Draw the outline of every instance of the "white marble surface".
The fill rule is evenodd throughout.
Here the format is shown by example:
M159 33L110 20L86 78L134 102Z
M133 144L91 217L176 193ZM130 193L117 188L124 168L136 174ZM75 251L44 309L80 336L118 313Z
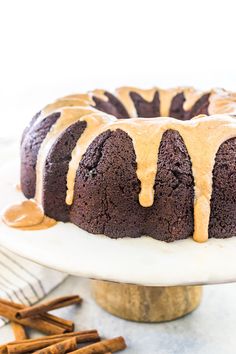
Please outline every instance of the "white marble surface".
M82 306L75 310L70 308L55 311L57 314L74 320L76 324L76 329L86 329L97 328L102 336L109 337L123 335L126 339L129 348L123 353L132 354L231 354L236 353L236 337L235 333L236 325L236 284L214 285L205 286L203 300L199 308L193 313L175 321L159 324L146 324L130 322L117 318L107 313L96 305L90 294L89 281L85 279L73 277L69 277L66 281L51 293L47 298L58 296L65 294L79 293L84 299ZM8 325L0 330L0 344L12 339L11 329ZM36 332L31 332L30 336L36 336Z

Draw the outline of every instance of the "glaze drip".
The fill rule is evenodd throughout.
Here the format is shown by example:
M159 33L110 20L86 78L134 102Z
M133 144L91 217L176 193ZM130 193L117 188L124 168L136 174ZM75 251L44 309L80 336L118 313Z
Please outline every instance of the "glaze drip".
M5 224L9 225L8 226L24 230L37 230L46 229L55 225L56 221L44 215L42 208L32 200L26 200L19 204L13 205L6 209L4 213L2 218Z

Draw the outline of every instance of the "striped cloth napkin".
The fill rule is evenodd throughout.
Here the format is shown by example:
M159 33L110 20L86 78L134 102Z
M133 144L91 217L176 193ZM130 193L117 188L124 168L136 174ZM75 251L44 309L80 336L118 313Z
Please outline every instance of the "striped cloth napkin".
M68 274L61 273L44 267L22 258L1 247L0 248L0 297L19 303L27 305L31 305L42 299L52 290L66 278ZM0 317L0 328L9 321Z

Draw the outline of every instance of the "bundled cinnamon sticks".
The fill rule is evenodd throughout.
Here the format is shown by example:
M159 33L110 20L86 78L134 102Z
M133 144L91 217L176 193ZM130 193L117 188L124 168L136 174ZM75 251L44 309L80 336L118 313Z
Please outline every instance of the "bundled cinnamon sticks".
M71 320L66 320L48 313L48 311L54 310L62 307L80 304L83 300L77 295L67 296L54 299L44 303L28 307L4 299L0 299L0 315L10 320L15 337L15 341L4 345L0 345L0 354L24 354L28 353L45 354L64 354L68 353L79 354L110 354L125 349L126 345L123 337L119 337L101 341L97 330L80 331L74 332L74 324ZM26 326L35 329L49 335L35 339L27 339Z
M88 331L82 331L67 333L67 334L47 336L34 339L30 339L21 341L17 341L10 343L6 344L8 354L21 354L38 351L41 349L46 348L69 339L75 337L77 344L82 343L90 342L94 342L100 340L97 330L90 330Z
M40 331L46 334L58 334L73 331L74 327L74 323L71 321L65 320L59 317L46 313L38 314L38 316L22 319L18 319L16 315L18 311L26 308L22 305L4 299L0 299L0 316L4 317L11 321L16 322L20 324Z

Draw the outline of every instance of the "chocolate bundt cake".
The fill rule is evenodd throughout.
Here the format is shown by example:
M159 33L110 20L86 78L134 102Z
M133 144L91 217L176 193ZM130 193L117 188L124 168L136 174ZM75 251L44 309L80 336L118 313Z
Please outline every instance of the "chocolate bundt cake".
M236 110L236 95L223 90L212 90L208 92L199 92L192 88L178 88L166 90L155 88L147 90L125 87L116 90L115 95L99 89L88 93L68 96L58 100L35 115L30 124L24 131L21 144L21 188L26 198L34 198L38 204L42 205L45 215L58 221L71 222L90 233L107 235L112 238L149 236L162 241L173 241L192 237L201 243L211 237L218 238L226 238L236 235L236 121L234 117Z

